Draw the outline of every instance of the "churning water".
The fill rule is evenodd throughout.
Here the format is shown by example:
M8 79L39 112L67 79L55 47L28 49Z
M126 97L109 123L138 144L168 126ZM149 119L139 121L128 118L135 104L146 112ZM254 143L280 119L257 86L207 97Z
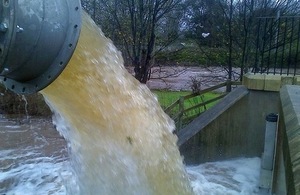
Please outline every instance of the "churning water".
M77 178L78 192L80 194L191 194L192 190L176 144L177 138L172 133L175 124L162 110L157 100L147 87L141 84L129 74L123 65L123 60L120 53L88 16L83 14L83 26L77 47L67 67L53 83L41 92L52 109L55 115L54 121L58 129L64 136L70 145L71 153L71 161Z
M66 194L66 189L62 183L73 181L72 173L69 167L68 154L65 140L64 140L54 128L51 120L40 118L7 118L0 115L0 195L27 195L58 194Z
M249 177L249 169L255 169L259 172L259 159L242 159L232 162L233 166L229 166L229 162L222 164L205 164L198 167L185 167L176 144L177 138L172 133L174 126L173 122L161 109L156 99L146 86L139 83L124 68L121 56L110 40L106 39L104 35L88 16L84 13L82 32L76 50L69 64L60 76L49 86L41 92L54 113L53 121L59 131L67 139L67 144L58 136L44 136L46 122L38 122L37 126L33 127L32 123L15 123L11 125L7 119L3 118L5 128L1 129L1 136L9 136L3 141L9 143L1 150L0 157L1 168L0 183L0 193L5 194L125 194L151 194L160 195L176 194L180 195L191 194L237 194L254 194L256 189L258 177L252 170ZM20 145L8 144L16 138ZM237 164L244 164L247 168L239 170ZM217 176L220 171L222 176Z
M12 119L1 116L0 122L0 195L43 195L47 194L62 195L67 195L67 188L78 191L76 178L72 170L71 163L68 157L67 146L66 141L58 134L51 121L52 120L37 118ZM247 195L258 194L257 191L260 163L260 158L242 158L228 161L216 162L186 167L191 183L192 188L196 194L220 195L227 194L234 195L243 194ZM73 193L74 195L80 193Z

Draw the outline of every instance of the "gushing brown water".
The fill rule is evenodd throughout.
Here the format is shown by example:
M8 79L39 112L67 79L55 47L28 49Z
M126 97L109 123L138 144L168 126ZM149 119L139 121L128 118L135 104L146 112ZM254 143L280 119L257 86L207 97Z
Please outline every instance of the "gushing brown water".
M81 35L75 53L63 73L49 86L41 92L59 120L56 121L58 128L70 143L72 160L78 180L78 193L83 194L134 194L177 195L191 194L192 190L176 144L177 138L172 133L174 126L173 122L161 109L156 99L145 85L141 84L130 75L123 66L123 61L121 55L116 49L112 42L106 38L101 31L86 14L83 14L83 25Z

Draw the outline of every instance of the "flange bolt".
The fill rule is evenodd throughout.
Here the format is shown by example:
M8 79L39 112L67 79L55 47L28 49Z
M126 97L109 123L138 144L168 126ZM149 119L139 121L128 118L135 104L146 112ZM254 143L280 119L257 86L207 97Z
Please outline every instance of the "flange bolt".
M3 22L1 23L0 24L0 32L6 32L8 30L8 26L7 23Z

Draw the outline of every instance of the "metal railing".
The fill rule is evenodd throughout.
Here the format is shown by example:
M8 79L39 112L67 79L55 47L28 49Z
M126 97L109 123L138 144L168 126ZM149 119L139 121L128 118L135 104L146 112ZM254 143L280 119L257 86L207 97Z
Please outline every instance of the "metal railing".
M290 17L284 16L286 17L261 17L257 18L257 22L254 30L256 30L256 40L251 40L256 46L254 51L249 51L248 61L251 63L255 62L252 67L252 72L255 73L278 74L283 75L283 74L290 75L300 75L300 16L296 16Z

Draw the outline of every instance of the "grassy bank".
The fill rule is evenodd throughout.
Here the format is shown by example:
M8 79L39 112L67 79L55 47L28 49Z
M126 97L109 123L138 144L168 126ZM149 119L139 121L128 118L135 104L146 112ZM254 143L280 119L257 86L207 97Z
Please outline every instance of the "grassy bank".
M152 90L152 91L158 98L158 100L163 109L167 108L169 106L177 100L182 96L185 96L191 94L191 92L189 91L175 91L157 90ZM190 101L185 101L185 107L190 107L200 103L207 100L212 99L218 96L220 94L214 93L207 93L201 96L198 96L189 100ZM213 106L216 103L214 103L206 105L209 107Z
M182 125L186 125L187 124L196 117L200 115L203 112L211 107L216 104L217 101L207 104L204 105L206 106L198 106L200 104L213 99L221 95L218 93L209 92L202 95L197 96L184 101L184 110L197 106L196 107L197 108L184 112L184 114L179 114L183 112L180 109L178 103L173 109L168 111L168 115L175 120L176 126L177 129L181 129ZM164 110L176 101L181 97L184 96L189 95L192 93L188 91L170 91L156 90L151 91L158 97L158 100L160 104Z

